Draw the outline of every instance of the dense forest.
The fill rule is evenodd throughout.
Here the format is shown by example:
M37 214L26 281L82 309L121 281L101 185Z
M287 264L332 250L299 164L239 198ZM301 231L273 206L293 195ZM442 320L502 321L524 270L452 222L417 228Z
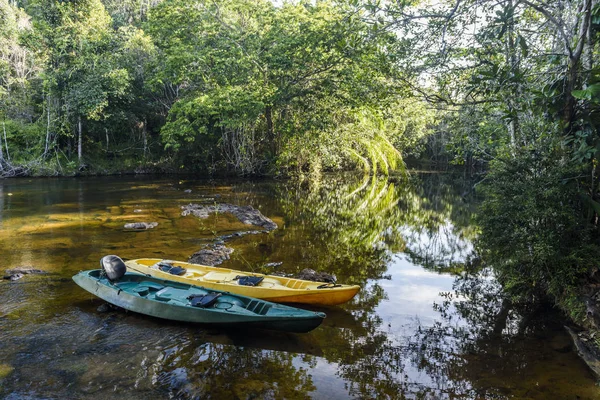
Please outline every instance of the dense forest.
M360 4L293 2L276 5L268 1L189 2L185 1L65 1L3 2L0 50L2 82L2 152L0 158L4 174L66 174L89 169L102 174L121 170L253 174L269 174L355 168L366 168L386 173L400 164L400 150L411 147L432 128L434 113L423 100L417 100L411 88L419 74L409 55L412 40L401 39L396 28L376 18L377 11Z
M0 174L4 176L131 172L188 172L249 175L317 175L323 171L362 169L374 174L402 170L406 156L438 165L456 164L486 172L476 189L486 195L477 220L481 229L478 243L483 260L493 266L512 303L551 298L578 323L597 329L596 291L600 251L598 217L600 211L598 170L600 91L599 48L600 8L596 0L531 0L349 1L185 0L73 0L0 0Z

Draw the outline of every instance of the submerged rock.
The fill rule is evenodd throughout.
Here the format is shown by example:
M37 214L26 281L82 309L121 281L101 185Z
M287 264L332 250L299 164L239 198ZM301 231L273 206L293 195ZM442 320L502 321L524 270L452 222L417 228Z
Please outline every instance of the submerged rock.
M306 268L299 273L296 277L298 279L313 281L320 282L335 283L337 278L333 275L323 272L318 272L312 269Z
M186 216L191 214L199 218L207 218L209 214L217 212L226 213L230 213L236 216L240 222L250 225L260 226L269 231L277 229L278 225L270 219L264 216L260 211L255 209L251 206L238 206L226 203L211 205L191 204L183 206L182 216Z
M260 231L256 230L251 230L253 231L241 231L233 233L234 234L223 235L217 238L217 242L223 242L223 243L227 240L244 236L252 234L252 235L264 233L268 233L270 231L264 230Z
M549 344L552 350L561 353L565 353L570 352L573 348L573 343L571 337L568 335L556 335L550 340Z
M21 273L15 273L10 275L6 275L5 274L4 279L12 280L10 281L15 281L22 278L25 275Z
M230 258L230 255L234 250L219 244L214 245L210 245L205 248L200 250L192 255L188 260L188 262L192 263L212 266L220 264L224 261Z
M282 265L284 263L282 262L270 262L272 263L268 263L264 264L264 267L277 267Z
M154 228L159 224L156 222L152 222L148 223L144 222L139 222L135 223L128 223L124 225L125 230L126 229L143 230Z
M6 274L13 274L17 273L26 274L46 274L49 272L42 270L27 266L22 266L24 267L17 267L10 269L6 270Z
M108 304L106 303L104 303L97 308L97 312L104 313L110 311L110 308Z
M102 313L104 313L117 310L120 308L110 303L104 303L97 308L97 312Z
M45 274L49 273L43 270L27 266L20 267L16 267L11 269L6 270L5 274L3 278L8 280L15 281L23 277L28 274Z

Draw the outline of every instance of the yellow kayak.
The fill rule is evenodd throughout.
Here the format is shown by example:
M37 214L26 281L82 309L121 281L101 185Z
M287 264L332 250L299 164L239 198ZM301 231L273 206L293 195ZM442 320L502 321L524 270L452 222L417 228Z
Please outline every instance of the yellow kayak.
M126 266L129 270L162 279L170 280L223 291L275 302L295 303L321 305L337 305L347 302L355 296L361 287L354 285L343 285L303 280L270 275L266 275L178 261L149 258L125 261Z

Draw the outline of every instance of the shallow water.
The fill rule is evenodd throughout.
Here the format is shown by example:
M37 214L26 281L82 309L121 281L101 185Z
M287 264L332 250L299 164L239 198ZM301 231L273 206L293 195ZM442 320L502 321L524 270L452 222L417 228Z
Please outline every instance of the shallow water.
M0 269L28 265L48 271L48 275L28 276L16 282L0 281L0 398L29 399L289 398L548 399L600 399L600 391L589 371L575 354L558 318L546 310L514 310L507 308L489 270L474 275L464 272L463 263L470 255L476 230L470 220L475 207L470 182L459 176L414 173L409 183L344 176L327 177L318 185L268 181L188 180L144 177L12 180L0 181ZM155 257L185 260L193 253L223 235L256 229L227 214L213 214L206 220L180 215L182 205L193 203L213 204L222 202L254 206L280 226L276 231L232 238L225 243L236 251L223 266L250 271L296 273L307 267L334 273L340 282L360 284L363 288L354 301L339 307L322 308L328 315L322 326L305 335L241 329L227 330L180 324L120 311L101 313L96 310L103 303L71 282L71 276L81 270L98 268L100 256L114 253L124 258ZM155 222L158 227L140 233L122 229L126 222ZM280 266L264 265L282 261Z

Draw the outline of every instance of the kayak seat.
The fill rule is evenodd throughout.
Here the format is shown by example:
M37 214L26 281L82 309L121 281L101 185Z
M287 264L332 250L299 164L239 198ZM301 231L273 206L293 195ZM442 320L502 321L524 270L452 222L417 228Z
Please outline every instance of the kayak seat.
M132 292L137 294L141 296L147 296L149 293L150 292L149 287L145 286L138 285L132 289Z
M164 286L154 282L147 281L143 281L137 286L132 288L131 291L141 296L146 296L150 293L159 291L164 288Z
M140 281L140 286L144 286L148 287L151 291L157 291L162 289L166 286L160 284L160 283L149 281L142 281L141 283Z
M158 269L161 271L166 272L170 274L179 276L185 274L186 270L186 269L183 268L178 266L174 266L170 264L166 263L162 262L164 263L158 263Z
M155 299L165 301L173 300L182 301L185 297L186 290L179 289L171 287L165 287L159 290L155 294Z
M225 281L229 279L227 278L231 279L229 273L223 273L212 271L210 272L209 272L203 276L203 280L207 281L218 282Z
M217 299L223 294L219 293L212 292L207 294L194 294L187 297L191 305L195 307L206 308L211 306L216 303Z
M237 297L225 294L219 298L219 301L217 306L219 309L218 305L224 303L235 306L243 308L245 308L245 303ZM229 306L227 307L222 307L225 308L229 308Z
M264 279L264 277L256 276L243 276L239 275L234 278L234 280L237 280L239 285L250 286L256 286L260 284Z

